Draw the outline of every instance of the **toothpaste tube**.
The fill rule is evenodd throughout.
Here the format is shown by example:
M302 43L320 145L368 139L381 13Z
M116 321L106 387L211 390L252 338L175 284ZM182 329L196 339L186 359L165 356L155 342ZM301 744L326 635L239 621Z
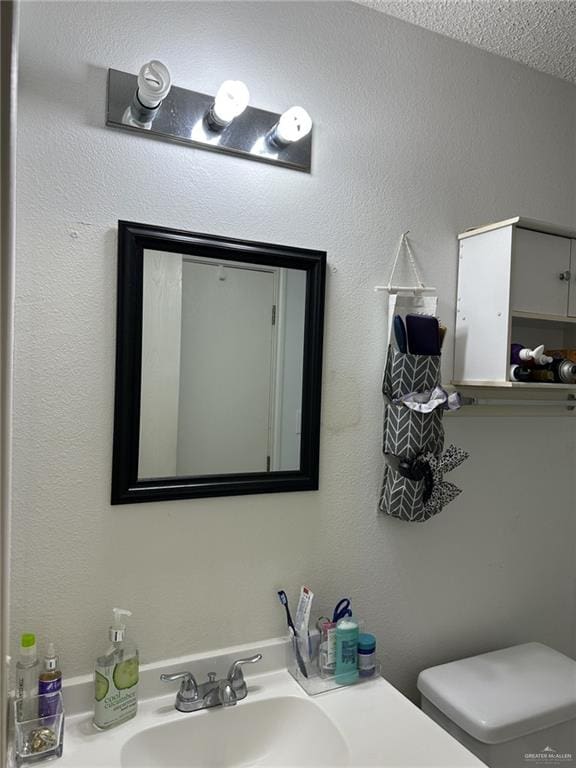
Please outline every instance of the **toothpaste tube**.
M321 624L320 659L319 664L321 676L330 676L335 674L336 660L336 622L326 620Z
M312 591L307 586L302 586L296 614L295 625L296 632L301 641L300 648L303 656L308 662L310 659L309 624L311 611L311 607L314 595Z

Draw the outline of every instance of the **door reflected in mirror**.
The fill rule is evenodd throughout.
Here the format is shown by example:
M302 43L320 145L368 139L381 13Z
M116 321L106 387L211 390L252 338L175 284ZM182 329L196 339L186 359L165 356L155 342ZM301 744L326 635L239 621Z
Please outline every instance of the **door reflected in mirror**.
M318 481L323 325L326 254L320 251L233 239L120 221L118 229L118 290L115 409L112 478L112 504L243 494L317 490Z
M143 304L139 479L169 477L299 470L300 464L306 270L210 259L146 249L143 254Z

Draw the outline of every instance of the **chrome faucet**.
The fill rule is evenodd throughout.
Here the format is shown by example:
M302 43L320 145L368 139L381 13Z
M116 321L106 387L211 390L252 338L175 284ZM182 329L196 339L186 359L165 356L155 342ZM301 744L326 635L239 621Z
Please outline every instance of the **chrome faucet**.
M227 677L219 680L216 679L216 673L209 673L207 682L198 684L192 673L188 671L172 674L161 674L160 679L165 682L181 681L180 689L177 694L175 704L176 709L184 713L192 712L221 705L225 707L232 706L246 697L248 692L241 665L258 662L262 659L262 654L257 654L251 657L237 660L230 667Z

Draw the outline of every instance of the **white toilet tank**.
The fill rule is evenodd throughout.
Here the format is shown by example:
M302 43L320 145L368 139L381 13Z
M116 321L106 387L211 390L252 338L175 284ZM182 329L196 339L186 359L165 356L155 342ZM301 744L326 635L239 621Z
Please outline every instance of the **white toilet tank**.
M421 709L491 768L542 768L546 766L550 768L576 768L576 661L540 643L529 643L429 668L419 674L418 687L422 695Z

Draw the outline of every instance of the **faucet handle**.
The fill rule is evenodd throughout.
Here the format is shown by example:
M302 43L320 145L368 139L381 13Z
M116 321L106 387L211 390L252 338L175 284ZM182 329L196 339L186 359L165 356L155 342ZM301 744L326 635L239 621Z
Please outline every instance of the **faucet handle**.
M237 694L229 680L224 679L219 681L218 693L219 701L223 707L227 707L235 705L237 702Z
M250 663L250 664L258 662L262 659L262 654L256 654L254 656L234 661L228 672L227 678L235 692L246 690L246 686L243 675L242 669L242 665Z
M179 698L186 701L194 700L198 698L198 690L197 683L193 674L188 671L171 674L161 674L160 679L164 682L172 682L180 680L182 681L178 695Z

